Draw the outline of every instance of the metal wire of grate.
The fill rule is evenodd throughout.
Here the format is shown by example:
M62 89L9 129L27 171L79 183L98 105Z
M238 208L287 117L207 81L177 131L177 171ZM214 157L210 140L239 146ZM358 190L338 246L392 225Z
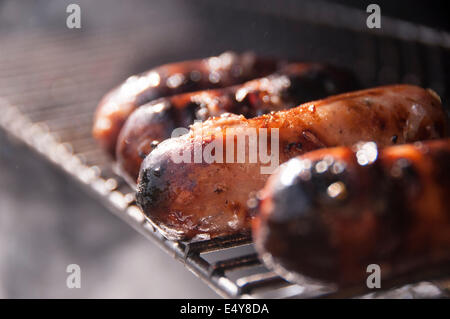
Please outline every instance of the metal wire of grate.
M122 77L128 70L127 60L131 55L130 48L137 47L147 32L143 31L124 42L124 35L78 36L59 34L36 34L23 40L17 39L3 49L0 59L0 107L2 111L0 126L13 136L27 144L38 153L66 172L85 187L114 213L135 229L182 263L215 290L220 296L235 298L261 297L266 298L298 298L348 296L356 296L353 292L332 292L324 290L320 285L297 285L288 282L262 266L249 237L242 235L190 243L168 241L159 232L157 228L144 218L139 208L135 205L134 190L119 176L115 174L111 160L99 148L91 136L92 117L97 103L101 97L112 85L112 80ZM356 68L363 84L406 82L432 87L445 99L449 91L449 66L448 51L435 43L428 45L377 35L361 36ZM444 296L447 285L442 282L412 284L384 292L363 296L369 298L384 297L411 297ZM355 36L351 30L348 36Z

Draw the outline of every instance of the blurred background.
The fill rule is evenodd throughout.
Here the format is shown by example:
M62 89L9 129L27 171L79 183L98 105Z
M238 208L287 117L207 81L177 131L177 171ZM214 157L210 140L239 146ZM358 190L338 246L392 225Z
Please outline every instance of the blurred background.
M366 24L366 7L371 1L216 1L196 0L188 1L156 0L151 1L87 0L48 0L32 1L0 0L0 99L29 113L34 122L42 121L42 113L33 113L32 109L52 109L65 105L80 105L70 116L88 127L96 104L104 93L132 74L163 63L215 55L227 50L252 50L262 54L300 60L324 61L353 69L364 86L401 82L418 84L435 89L447 104L450 70L449 53L450 43L447 1L377 1L382 11L381 30L368 30ZM0 298L216 298L215 293L177 262L116 217L97 199L93 198L67 175L6 132L0 129ZM66 24L66 8L71 2L81 6L81 29L67 29ZM82 289L67 289L67 264L79 264L82 272ZM50 121L45 125L58 127L59 123ZM84 145L77 149L82 154Z

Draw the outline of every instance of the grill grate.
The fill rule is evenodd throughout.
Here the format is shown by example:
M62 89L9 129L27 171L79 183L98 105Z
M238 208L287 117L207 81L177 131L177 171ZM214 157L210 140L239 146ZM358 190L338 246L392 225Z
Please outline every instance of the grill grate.
M113 212L176 259L184 263L187 268L206 282L219 294L225 297L288 297L323 297L356 295L351 292L339 292L331 294L315 284L302 286L291 284L262 266L248 236L240 235L192 243L175 242L164 239L155 227L145 220L139 208L135 205L133 189L126 184L122 178L115 174L111 161L99 148L91 136L92 117L97 103L105 92L129 72L130 66L127 61L137 53L132 51L138 49L150 30L142 29L131 38L126 36L127 32L119 34L85 35L36 33L23 38L14 38L10 45L2 48L0 59L0 106L3 114L0 118L0 126L65 171L88 189ZM424 44L424 40L407 42L401 39L374 34L363 36L347 30L346 36L358 38L359 50L354 68L359 71L361 82L367 86L380 83L409 82L433 88L446 100L450 87L447 43L443 46ZM365 297L403 297L407 296L420 297L429 296L431 291L436 296L444 296L446 287L442 282L409 285L386 292L369 295Z

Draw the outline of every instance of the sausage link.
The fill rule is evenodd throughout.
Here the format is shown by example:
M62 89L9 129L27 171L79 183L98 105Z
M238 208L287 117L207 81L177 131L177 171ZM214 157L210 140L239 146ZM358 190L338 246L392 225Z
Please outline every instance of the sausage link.
M445 113L437 96L417 86L405 85L395 85L347 93L303 104L295 108L264 115L250 119L240 116L228 114L192 125L189 133L177 138L171 138L159 144L143 161L138 181L137 202L151 221L162 229L170 239L190 239L194 237L206 238L249 231L252 215L247 205L249 195L263 187L271 171L269 167L284 162L293 157L318 148L345 145L349 146L361 140L371 140L382 146L440 137L444 136L446 131ZM251 147L256 152L249 152L251 142L239 146L239 139L244 140L250 133L257 134L258 152L254 142ZM226 145L227 136L233 144ZM238 153L244 154L244 159L237 157ZM267 152L261 147L267 144ZM220 153L220 145L225 146ZM250 153L258 155L250 158ZM264 157L265 153L274 157Z
M352 148L342 147L318 150L290 160L282 166L278 172L271 177L262 192L259 213L253 223L253 234L257 249L265 263L283 276L301 282L307 277L344 286L364 286L368 275L367 266L374 263L380 266L382 281L420 280L450 272L450 206L448 200L450 196L450 139L444 139L389 147L379 150L374 142L359 143Z
M136 182L143 158L160 142L170 137L175 128L187 127L197 120L202 120L228 112L243 115L247 118L258 116L272 111L276 111L292 107L304 102L326 97L327 96L356 89L357 85L353 75L343 70L339 70L330 66L314 63L294 63L282 68L276 73L269 76L227 88L187 93L159 99L153 101L136 109L130 116L122 129L117 142L116 158L123 173L130 181Z
M131 76L124 83L107 94L98 105L93 126L93 134L103 148L113 156L115 156L115 148L118 135L125 121L135 108L155 99L181 93L213 88L217 88L230 86L273 73L282 62L276 60L257 57L251 53L246 53L239 55L229 51L218 56L205 59L188 61L163 65L139 75Z

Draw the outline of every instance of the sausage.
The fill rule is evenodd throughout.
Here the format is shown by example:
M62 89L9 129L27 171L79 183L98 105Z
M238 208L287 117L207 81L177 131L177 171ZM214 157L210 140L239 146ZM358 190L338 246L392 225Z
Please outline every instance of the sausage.
M263 187L273 168L293 157L318 148L344 145L349 146L361 140L373 140L380 146L385 146L444 136L447 128L444 111L436 94L413 85L393 85L343 94L303 104L295 108L264 115L250 119L240 116L227 114L192 125L189 133L176 138L171 138L159 144L143 161L138 181L137 202L150 221L161 229L168 239L210 238L224 235L249 232L253 215L247 204L250 195ZM258 142L238 143L254 133ZM220 144L227 146L220 152ZM226 142L227 137L231 142L229 148Z
M108 93L98 105L93 124L93 135L104 149L114 157L117 137L125 121L135 108L157 98L183 93L205 89L225 87L243 82L273 73L283 62L277 60L258 57L251 53L238 54L231 52L225 52L219 56L202 59L162 65L139 75L132 76L119 86Z
M243 84L221 89L203 91L181 94L155 100L136 109L130 116L122 129L117 142L116 158L123 175L135 184L143 158L160 142L170 137L174 129L180 127L187 127L197 120L205 120L211 116L216 116L228 112L244 115L247 119L272 111L280 110L297 105L301 103L356 89L357 85L353 75L343 70L339 70L333 67L316 63L296 63L288 65L270 76L247 82Z
M301 282L306 277L341 286L364 286L369 275L366 270L368 265L375 264L380 265L382 285L385 280L411 279L420 275L422 280L446 270L450 274L450 206L448 200L450 196L450 138L388 147L380 150L374 142L362 142L352 147L340 147L318 150L290 160L282 166L278 172L272 175L262 191L259 212L253 222L253 235L257 250L266 264L283 276Z

